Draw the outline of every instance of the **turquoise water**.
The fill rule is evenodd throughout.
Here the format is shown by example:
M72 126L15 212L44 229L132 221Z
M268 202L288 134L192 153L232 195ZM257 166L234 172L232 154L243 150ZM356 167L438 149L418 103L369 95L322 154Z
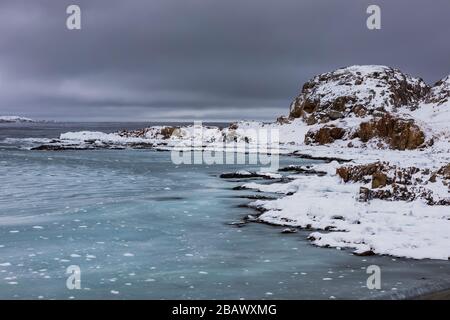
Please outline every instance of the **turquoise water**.
M52 129L43 124L34 129L3 125L0 129L0 298L13 299L126 299L130 298L141 299L293 299L366 298L384 293L393 293L448 279L450 269L447 261L419 261L386 257L356 257L348 251L313 247L306 239L309 232L304 231L294 234L280 234L282 228L254 223L239 227L230 224L255 211L239 206L251 201L240 197L253 192L231 189L241 182L223 180L218 177L222 172L255 168L251 166L231 166L173 165L170 160L170 153L145 150L112 150L45 152L20 149L26 142L19 140L1 142L4 138L57 137L56 132L66 129L52 123ZM374 263L382 268L382 291L366 288L366 267ZM66 269L72 265L80 266L81 274L81 290L66 288ZM308 163L294 158L281 158L281 165Z

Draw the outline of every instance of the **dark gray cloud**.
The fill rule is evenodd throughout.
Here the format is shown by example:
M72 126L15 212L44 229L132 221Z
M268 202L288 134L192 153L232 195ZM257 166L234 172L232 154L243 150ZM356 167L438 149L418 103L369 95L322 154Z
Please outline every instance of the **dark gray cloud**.
M141 0L2 0L0 4L0 114L16 114L38 118L74 120L171 120L270 119L286 113L290 102L304 82L316 74L352 64L382 64L397 67L410 74L421 77L431 83L450 73L450 44L448 40L450 4L448 0L390 0L376 1L354 0ZM77 3L82 9L82 31L70 31L65 28L66 6ZM379 4L382 10L382 30L370 31L365 27L366 9L369 4Z

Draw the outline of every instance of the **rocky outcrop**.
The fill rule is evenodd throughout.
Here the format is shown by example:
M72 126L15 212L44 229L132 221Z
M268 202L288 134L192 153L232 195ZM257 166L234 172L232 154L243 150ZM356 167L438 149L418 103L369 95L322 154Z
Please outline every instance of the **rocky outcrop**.
M450 101L450 76L447 76L447 77L437 82L431 89L429 93L425 98L426 103L431 103L439 105L441 105Z
M120 137L131 138L147 138L152 137L150 138L158 137L164 139L168 139L174 135L175 137L178 133L179 127L164 126L166 127L152 127L135 130L122 130L117 133Z
M415 149L423 145L425 141L425 134L418 125L414 123L414 120L408 119L404 119L388 114L386 114L379 118L376 118L370 121L361 123L359 127L352 138L360 138L362 142L367 142L372 139L379 139L386 143L391 149L400 150L411 149Z
M368 115L394 111L402 106L411 109L416 108L421 100L427 95L430 89L423 81L404 74L397 69L381 66L353 66L319 75L305 83L300 94L292 103L290 113L290 118L303 118L307 124L323 123L349 116L362 117Z
M397 69L381 66L352 66L316 76L304 85L300 94L291 105L290 116L291 121L295 118L301 118L306 125L312 127L305 136L305 144L331 144L338 140L347 140L360 139L363 144L350 142L348 146L366 146L369 141L374 148L387 148L397 150L410 150L432 145L435 141L431 137L427 142L423 127L427 120L418 122L413 119L418 114L413 112L419 108L442 105L450 100L450 77L446 77L431 88L419 78L414 78L403 73ZM438 109L433 109L434 116Z
M312 130L308 131L305 137L305 144L317 144L322 145L331 143L335 141L343 138L346 132L345 129L331 125L326 125L317 130L318 131Z
M345 182L357 182L365 184L360 189L360 201L368 201L374 199L395 200L412 201L418 199L423 199L430 205L450 205L450 195L446 197L434 193L434 183L441 183L450 190L450 164L447 165L432 173L429 169L420 169L416 167L400 167L384 162L370 163L372 164L339 167L336 171L337 175Z
M358 128L344 128L333 125L327 125L309 130L305 136L305 143L309 145L314 144L322 145L332 143L338 140L351 140L357 138L366 143L374 139L378 144L379 149L386 146L391 149L397 150L416 149L424 145L425 141L425 135L421 128L411 119L403 119L387 113L384 115L365 122L361 122Z

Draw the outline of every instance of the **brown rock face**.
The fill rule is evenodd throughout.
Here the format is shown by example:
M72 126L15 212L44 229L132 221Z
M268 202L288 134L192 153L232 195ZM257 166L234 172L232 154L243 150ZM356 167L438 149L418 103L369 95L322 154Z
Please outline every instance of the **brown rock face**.
M171 137L174 132L177 128L175 127L166 127L162 128L160 134L164 137L162 138L167 139Z
M345 183L350 181L355 182L360 182L367 183L371 181L368 177L372 175L372 178L377 175L382 175L386 168L387 164L381 162L371 163L371 164L355 166L344 166L337 169L336 173L342 178ZM383 175L386 177L384 180L384 185L386 185L387 181L387 175ZM381 186L379 183L377 187ZM374 183L372 180L372 186Z
M370 163L372 164L339 167L336 172L345 182L358 182L366 184L370 184L370 188L366 186L360 188L359 197L360 201L368 201L374 199L394 200L411 201L417 199L423 199L430 205L450 205L450 197L444 197L434 194L430 185L436 183L441 183L449 188L450 193L450 164L445 166L434 172L427 169L421 169L414 167L400 167L384 162Z
M387 182L387 175L383 173L377 172L375 172L372 176L372 189L378 188L386 186Z
M316 143L321 145L331 143L338 139L342 139L346 132L343 128L332 126L324 126L315 132L311 130L306 134L305 139L305 143L308 144Z
M379 138L386 142L391 149L401 150L410 149L416 149L425 143L425 136L422 130L415 124L413 120L408 120L395 117L389 114L385 114L384 116L372 120L368 122L361 123L359 128L356 132L354 136L360 138L364 143L374 138Z

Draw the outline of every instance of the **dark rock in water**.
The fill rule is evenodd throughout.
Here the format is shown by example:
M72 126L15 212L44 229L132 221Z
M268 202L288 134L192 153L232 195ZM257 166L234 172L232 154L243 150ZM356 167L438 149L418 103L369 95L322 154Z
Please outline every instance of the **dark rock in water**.
M327 163L335 161L340 162L338 163L349 162L353 160L351 159L346 159L335 157L331 157L315 156L308 154L303 154L297 151L295 151L290 155L303 159L314 160L318 160L323 161Z
M127 148L136 149L152 149L156 146L152 143L140 142L125 144L122 145L104 142L100 142L97 140L92 139L90 140L86 140L79 144L67 143L58 140L54 140L47 144L46 144L31 148L31 150L42 151L53 151L76 150L95 150L100 149L119 150L123 150Z
M248 190L250 189L244 186L235 186L237 187L233 187L232 190Z
M264 207L259 205L257 206L249 204L241 204L236 207L243 208L249 208L259 212L259 214L261 214L269 210L265 208Z
M176 196L172 197L168 196L169 197L157 197L151 198L151 200L160 201L173 201L184 200L184 198L182 197L174 197Z
M41 146L31 148L31 150L44 151L50 151L59 150L56 147L58 146L50 145L39 145Z
M275 200L278 198L269 196L261 195L244 195L242 196L237 196L237 198L243 198L253 200Z
M372 256L376 254L371 250L366 250L368 251L357 252L359 251L354 251L353 254L357 256Z
M131 143L127 146L134 149L151 149L155 146L154 145L153 143L148 143L141 142L137 143Z
M295 228L286 228L282 230L281 233L286 234L288 234L297 233L297 229Z
M240 221L235 221L227 223L229 225L237 227L241 227L246 226L244 225L248 222L242 220Z
M312 175L323 176L327 174L326 172L322 171L317 171L313 169L305 169L301 166L291 165L290 166L281 168L277 171L282 172L293 172L305 175Z
M262 173L252 172L232 172L230 173L224 173L220 175L220 178L229 179L235 179L233 178L241 179L254 178L258 178L273 179L273 178L267 175Z
M61 145L57 144L47 144L45 145L39 145L41 146L31 148L31 150L42 151L55 151L74 150L85 150L89 148L78 147L74 146Z

